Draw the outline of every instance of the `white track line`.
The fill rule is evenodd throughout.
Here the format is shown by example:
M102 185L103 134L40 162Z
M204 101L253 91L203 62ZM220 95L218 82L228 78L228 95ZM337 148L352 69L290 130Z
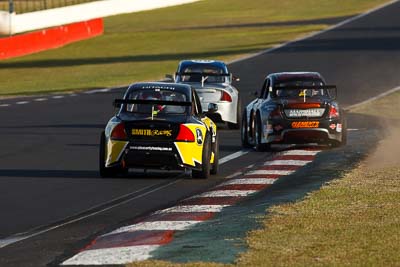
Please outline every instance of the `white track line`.
M237 59L228 62L228 66L229 65L246 60L265 54L270 53L274 51L294 43L305 40L332 30L340 27L351 22L359 19L377 11L395 3L399 1L400 0L394 0L392 1L376 7L367 11L367 12L361 14L350 18L341 22L331 26L321 31L311 33L301 37L285 43L277 45L271 48L261 51L257 53L253 54Z
M219 165L223 164L229 161L242 156L248 153L249 153L250 150L243 150L239 151L224 157L220 159L219 160Z
M248 173L246 174L248 175L289 175L295 172L294 170L254 170L256 171L252 171Z
M58 95L56 96L51 97L54 99L61 99L65 97L66 96Z
M0 104L0 107L9 107L11 105L9 104Z
M20 102L16 102L15 104L20 105L28 104L30 102L28 101L18 101Z
M285 155L297 155L301 156L308 155L312 156L317 154L321 151L315 150L287 150L289 151L285 151L280 154Z
M53 226L36 232L30 233L23 233L8 237L0 240L0 249L14 243L33 237L37 236L55 229L74 223L101 213L103 212L122 205L131 201L148 195L178 182L183 179L178 179L164 185L162 185L147 192L137 195L116 204L111 205L104 208L98 211L92 212L86 215L68 221L64 223ZM142 191L153 186L149 186L116 198L106 203L103 203L89 209L95 209L98 207L103 206L108 203L111 203L121 198L123 198L132 194L138 193Z
M160 230L174 230L178 231L185 230L190 227L203 221L149 221L147 222L140 222L136 224L130 225L123 227L117 229L111 232L104 235L102 236L106 236L119 233L125 232L140 231L145 230L143 231Z
M63 262L62 265L105 265L126 264L135 261L142 261L151 258L151 253L160 247L160 245L141 245L139 246L121 247L90 250L86 250L81 252L69 259Z
M200 212L210 212L214 213L219 212L224 208L229 206L231 205L183 205L181 206L176 206L155 212L155 214L169 213L178 212L185 212L189 213Z
M228 181L221 184L222 186L225 185L229 185L246 184L253 184L257 185L264 184L272 184L278 179L264 178L245 178L241 179L232 179Z
M312 162L313 161L301 160L271 160L273 161L268 161L264 163L264 166L284 165L288 166L303 166L307 164Z
M374 97L368 99L359 103L352 105L349 106L345 108L345 110L349 110L354 109L360 106L371 102L386 96L390 94L394 93L398 91L400 91L400 86L397 87L392 89L386 92L380 94Z
M46 101L49 99L47 98L37 98L32 101L38 102L41 102Z
M216 190L214 191L209 191L193 197L191 199L195 198L216 197L242 197L247 196L251 194L257 193L260 190Z

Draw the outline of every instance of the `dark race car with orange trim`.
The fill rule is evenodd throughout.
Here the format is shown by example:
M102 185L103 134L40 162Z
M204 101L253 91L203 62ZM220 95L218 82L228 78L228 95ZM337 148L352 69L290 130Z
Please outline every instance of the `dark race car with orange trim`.
M115 100L114 105L119 109L116 115L109 120L105 130L101 135L99 159L101 177L109 177L127 172L129 168L174 170L179 169L191 169L193 178L208 178L210 174L216 174L218 169L218 158L219 150L216 125L202 111L200 101L194 89L189 85L169 83L138 83L130 85L123 98ZM217 105L210 103L208 112L216 111Z
M255 146L258 151L269 150L271 144L294 144L315 143L329 145L334 147L346 144L347 129L344 111L340 107L336 100L337 91L336 86L326 85L324 78L319 73L313 72L286 72L270 74L266 77L260 92L257 93L257 98L247 105L242 116L241 138L243 147L250 147Z

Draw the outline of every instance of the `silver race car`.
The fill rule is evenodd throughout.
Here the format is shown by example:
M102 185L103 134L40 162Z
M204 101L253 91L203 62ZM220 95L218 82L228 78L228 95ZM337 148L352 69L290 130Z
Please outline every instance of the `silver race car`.
M207 111L209 103L216 103L218 107L217 112L207 115L215 122L226 122L230 129L236 129L240 128L241 118L242 113L238 89L231 85L233 80L240 81L229 72L225 63L221 61L207 60L184 60L179 63L177 71L174 76L170 75L166 75L167 78L172 79L177 83L181 83L188 84L194 87L200 99L203 110Z

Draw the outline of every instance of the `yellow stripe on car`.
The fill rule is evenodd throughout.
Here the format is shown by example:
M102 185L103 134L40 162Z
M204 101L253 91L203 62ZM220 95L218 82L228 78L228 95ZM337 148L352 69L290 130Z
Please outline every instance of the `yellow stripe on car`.
M122 154L129 142L127 141L118 141L109 139L107 143L106 163L106 167L108 167L112 164L118 162Z

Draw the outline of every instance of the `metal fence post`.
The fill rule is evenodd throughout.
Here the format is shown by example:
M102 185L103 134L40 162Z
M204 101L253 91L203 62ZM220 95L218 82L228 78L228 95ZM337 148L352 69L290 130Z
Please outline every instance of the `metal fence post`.
M9 13L13 13L14 11L14 1L13 0L9 0Z

